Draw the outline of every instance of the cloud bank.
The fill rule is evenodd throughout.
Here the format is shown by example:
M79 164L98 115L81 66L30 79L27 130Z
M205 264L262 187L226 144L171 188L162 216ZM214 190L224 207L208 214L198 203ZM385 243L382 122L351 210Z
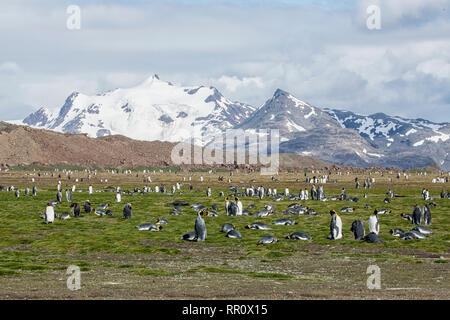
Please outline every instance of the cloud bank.
M81 11L81 30L67 30L66 25L68 3L54 0L18 1L0 4L0 40L3 45L0 51L0 108L3 120L22 118L31 111L44 106L57 110L72 91L94 94L120 87L134 86L156 72L163 79L184 85L201 85L214 86L231 99L260 106L279 88L289 91L299 98L316 106L345 109L366 114L380 112L414 118L420 117L440 122L450 120L450 18L450 0L409 0L313 1L188 1L78 1ZM380 6L381 30L368 30L366 26L367 7L374 4Z

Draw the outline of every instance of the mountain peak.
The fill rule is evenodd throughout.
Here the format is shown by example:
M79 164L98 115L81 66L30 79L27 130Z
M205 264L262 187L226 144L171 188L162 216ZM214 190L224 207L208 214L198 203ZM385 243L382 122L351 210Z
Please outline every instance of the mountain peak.
M163 81L158 74L154 74L143 81L141 85L144 86L150 86L155 83L163 83L171 85L174 85L169 82Z
M275 92L274 94L274 98L277 98L281 96L290 96L290 93L287 92L283 90L278 88Z
M202 139L206 140L225 130L233 127L243 120L249 117L254 108L227 100L216 88L198 87L185 87L172 84L161 79L156 73L147 79L139 85L129 88L111 91L101 95L91 96L76 93L72 93L67 99L57 115L53 116L43 110L34 113L25 119L28 124L62 132L77 133L86 133L91 137L120 134L138 140L154 140L176 142L191 138ZM149 133L148 127L153 128Z

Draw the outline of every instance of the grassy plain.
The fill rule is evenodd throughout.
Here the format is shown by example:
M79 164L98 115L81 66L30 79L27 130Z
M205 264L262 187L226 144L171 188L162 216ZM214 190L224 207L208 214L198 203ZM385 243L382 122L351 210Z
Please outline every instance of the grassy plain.
M370 190L354 189L354 174L332 175L331 182L324 185L326 196L338 195L344 186L349 197L358 197L360 202L334 201L301 201L321 215L292 217L300 224L293 226L273 226L271 231L247 230L243 226L258 221L271 225L274 220L284 216L283 211L293 202L287 199L277 202L268 196L263 199L241 197L245 210L251 203L257 207L248 211L256 213L269 203L274 205L276 214L263 218L249 216L227 217L224 212L224 199L219 196L220 191L231 195L230 186L244 187L264 185L283 193L287 186L291 193L298 194L299 189L312 186L304 182L304 173L283 173L276 176L277 182L259 174L233 173L231 184L227 182L228 173L151 172L152 183L144 182L144 174L140 171L125 175L100 172L89 180L96 192L89 196L87 192L87 173L83 171L74 172L69 180L62 172L46 171L30 171L22 170L0 171L0 185L6 186L13 185L21 190L20 198L16 199L13 192L0 191L0 299L55 299L294 299L450 299L449 245L450 241L450 200L438 198L442 188L449 188L449 184L431 184L432 175L410 174L409 180L397 179L395 173L371 173L376 180ZM45 210L45 203L56 198L56 186L58 179L62 182L63 190L77 184L77 191L72 194L73 202L83 203L88 198L94 207L108 202L115 216L98 217L92 213L46 225L40 217ZM407 231L413 227L410 222L401 218L400 213L411 213L414 204L424 205L420 195L423 187L428 188L438 207L432 207L433 234L423 240L403 241L390 235L389 230L397 227ZM173 207L165 205L175 200L182 200L191 203L199 202L210 208L214 204L219 206L219 217L205 217L208 233L207 241L193 243L180 240L181 235L193 230L196 215L191 207L183 207L184 216L170 216ZM367 219L375 207L392 210L391 214L381 215L381 237L386 244L371 244L355 241L350 230L351 223L357 219L363 220L368 233ZM183 185L174 195L157 193L122 195L122 203L114 203L114 192L108 192L106 186L121 186L122 191L163 184L170 190L177 181ZM339 209L346 206L357 208L355 212L341 214L343 222L343 239L336 241L327 240L330 218L329 209ZM382 290L367 290L367 266L377 264L381 268ZM66 270L71 264L81 268L81 291L68 291ZM170 223L159 232L137 231L136 226L146 222L154 222L159 218L166 218ZM229 239L219 232L221 225L231 221L243 235L243 239ZM305 242L284 239L286 235L295 231L302 231L311 235L314 240ZM281 241L273 245L257 246L257 241L265 234L275 235ZM133 203L133 219L122 220L122 211L124 203ZM404 198L395 198L389 205L383 202L389 187ZM39 191L36 197L24 196L24 188L33 186L32 177ZM63 202L55 208L57 212L71 212L63 191ZM211 198L207 198L205 192L209 185L213 190ZM188 190L188 176L192 176L193 191ZM225 182L217 181L220 174L225 176ZM76 178L84 178L84 182L74 183ZM369 175L359 174L360 180ZM363 208L368 203L371 209Z

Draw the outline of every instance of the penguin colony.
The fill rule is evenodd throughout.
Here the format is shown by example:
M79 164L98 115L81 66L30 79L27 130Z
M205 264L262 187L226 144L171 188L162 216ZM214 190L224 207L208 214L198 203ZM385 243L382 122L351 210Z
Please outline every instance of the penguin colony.
M256 188L242 188L245 192L240 192L239 187L229 187L233 193L226 197L223 192L219 192L221 197L225 197L224 214L230 217L230 223L225 223L220 230L229 239L242 239L243 237L237 226L232 223L233 217L242 216L253 216L257 218L265 218L277 214L272 204L265 205L263 210L252 213L248 211L257 208L254 204L249 205L248 209L244 210L240 197L249 197L260 200L266 197L271 197L275 201L283 200L286 196L290 200L308 200L308 189L300 190L298 197L290 193L287 187L282 194L278 194L276 189L266 189L262 186ZM194 230L181 235L181 240L192 241L207 241L207 224L204 217L215 217L219 216L220 207L216 204L209 208L200 203L191 204L178 200L168 204L173 206L173 210L168 214L174 216L183 214L183 207L190 206L196 216L193 226ZM417 203L410 214L400 214L401 218L410 221L414 226L411 230L405 231L399 228L391 229L388 234L403 240L425 239L433 232L427 227L432 224L431 207L436 206L435 202L425 204L422 209ZM367 236L363 220L355 220L349 229L353 234L353 239L372 243L385 243L379 236L382 223L379 215L391 214L392 210L382 209L376 209L368 217L368 232ZM67 212L60 214L55 211L55 207L62 203L62 185L58 183L57 188L56 199L47 203L45 213L41 215L46 224L52 224L58 218L63 221L72 218L80 218L82 209L79 203L72 203L71 190L66 189L66 201L70 204L71 214ZM328 240L338 240L343 238L343 224L340 214L354 213L357 209L351 206L345 206L337 211L333 209L329 212L330 218ZM296 226L298 222L290 218L278 218L269 223L256 222L243 226L244 229L272 231L270 224L278 226ZM320 201L340 201L359 202L358 198L348 197L346 190L342 189L340 196L326 197L322 185L316 190L314 185L311 190L311 198ZM282 214L296 216L303 215L320 216L315 210L300 203L290 203ZM85 200L83 204L83 210L85 214L93 213L98 216L114 216L107 203L98 205L96 209L92 206L90 200ZM135 227L139 231L161 231L169 222L165 219L157 219L157 221L144 223ZM151 188L145 187L143 191L135 187L134 192L122 191L117 186L114 198L114 203L121 203L123 194L131 195L152 192ZM301 231L297 231L287 235L285 239L306 241L313 240L311 236ZM258 245L271 244L281 241L272 235L266 234L256 244ZM132 219L132 204L128 203L123 206L123 219ZM384 199L384 203L390 203L396 196L391 188L387 193L388 197ZM165 186L155 187L155 192L167 193ZM20 198L20 190L12 187L8 189L14 192L16 198ZM422 190L423 200L432 200L429 194ZM181 188L178 182L172 189L172 195ZM206 198L212 197L212 191L209 186L206 190ZM37 188L33 185L32 196L36 196ZM92 194L95 190L89 185L88 194ZM28 187L25 191L25 196L31 196ZM440 198L445 198L446 194L442 193ZM193 190L192 183L189 190ZM371 208L367 204L366 209Z

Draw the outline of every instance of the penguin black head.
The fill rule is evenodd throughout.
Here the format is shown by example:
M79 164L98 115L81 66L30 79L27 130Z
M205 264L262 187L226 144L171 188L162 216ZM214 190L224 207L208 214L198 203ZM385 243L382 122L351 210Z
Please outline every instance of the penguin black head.
M335 210L331 210L330 213L332 215L336 214L336 211Z
M245 226L245 229L250 229L250 225L246 225L248 226Z

